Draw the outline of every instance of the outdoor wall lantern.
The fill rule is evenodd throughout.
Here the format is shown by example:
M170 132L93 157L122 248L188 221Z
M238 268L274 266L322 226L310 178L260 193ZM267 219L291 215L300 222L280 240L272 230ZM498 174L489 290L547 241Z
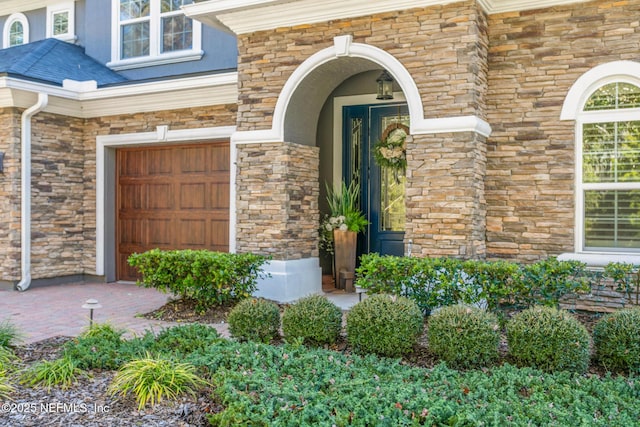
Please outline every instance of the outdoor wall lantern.
M3 166L4 160L4 152L0 152L0 173L3 173L4 171L4 164Z
M90 311L90 329L92 328L93 324L93 313L94 309L98 309L102 307L96 299L88 299L82 306L83 309L89 309Z
M377 95L376 99L381 100L386 100L393 99L393 79L389 73L385 69L381 74L376 80L377 84Z

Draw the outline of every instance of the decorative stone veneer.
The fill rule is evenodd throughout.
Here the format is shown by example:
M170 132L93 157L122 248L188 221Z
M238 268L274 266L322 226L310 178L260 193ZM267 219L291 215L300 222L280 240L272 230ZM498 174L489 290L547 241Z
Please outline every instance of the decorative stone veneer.
M0 224L0 282L18 279L20 272L20 246L21 242L20 207L20 113L17 109L8 108L0 110L0 151L4 153L4 171L0 176L0 213L2 220Z
M488 141L486 187L487 211L487 254L493 258L514 258L524 262L574 250L574 211L575 147L574 122L559 120L562 105L571 86L581 75L597 65L616 60L639 60L638 47L640 43L640 1L596 1L531 11L497 14L489 17L489 88L487 98L487 119L494 130Z
M237 196L237 251L272 255L275 260L294 260L319 256L318 243L319 211L318 207L319 185L319 148L286 143L245 144L237 146Z
M415 135L407 145L407 172L406 211L407 219L405 235L405 244L412 240L412 254L419 256L449 256L465 258L483 258L485 254L485 231L486 203L484 197L484 179L486 167L485 137L471 132L430 135Z
M426 116L431 118L475 114L483 116L484 102L483 96L486 91L486 57L488 44L485 14L473 0L449 5L413 9L279 29L240 35L238 39L239 58L238 69L239 78L238 131L271 128L273 111L280 92L288 78L303 61L315 53L333 44L333 37L352 34L354 43L364 43L383 49L398 59L411 74L421 94Z

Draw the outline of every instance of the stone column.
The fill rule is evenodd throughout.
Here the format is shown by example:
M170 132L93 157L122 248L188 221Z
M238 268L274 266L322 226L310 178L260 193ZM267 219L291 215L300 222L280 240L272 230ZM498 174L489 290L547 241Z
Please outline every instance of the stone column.
M319 148L284 142L278 143L237 144L236 208L237 212L236 227L236 252L251 252L271 256L272 260L267 269L272 277L260 283L258 295L281 301L290 301L321 290L321 271L319 265L318 235L319 219L318 199L319 195Z
M486 205L484 191L484 180L486 169L486 138L474 132L462 132L424 135L414 135L407 147L407 178L406 197L407 219L405 238L405 245L410 239L413 244L412 253L418 256L449 256L463 258L484 258L486 254L485 234L486 230Z

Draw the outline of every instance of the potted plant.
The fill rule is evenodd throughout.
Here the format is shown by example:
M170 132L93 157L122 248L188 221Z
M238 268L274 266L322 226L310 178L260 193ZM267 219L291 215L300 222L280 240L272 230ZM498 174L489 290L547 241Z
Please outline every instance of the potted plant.
M357 241L357 233L364 231L369 223L359 208L359 184L353 180L348 187L343 181L338 192L327 184L327 201L332 214L325 216L321 226L321 247L333 255L334 277L336 287L340 287L340 272L352 278L355 272Z

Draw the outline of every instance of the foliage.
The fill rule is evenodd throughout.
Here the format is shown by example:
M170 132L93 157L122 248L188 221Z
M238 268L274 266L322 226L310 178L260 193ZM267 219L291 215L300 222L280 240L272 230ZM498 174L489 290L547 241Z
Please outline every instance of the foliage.
M595 351L595 357L598 362L608 370L619 371L626 371L636 373L640 373L640 308L633 308L618 311L607 315L600 320L595 326L593 332L593 336Z
M368 222L359 207L359 203L360 185L355 181L351 181L348 187L343 181L339 191L335 190L326 182L327 200L331 213L326 223L323 224L327 230L339 229L360 232L364 231Z
M530 307L535 304L557 306L560 298L570 293L586 291L590 288L585 277L585 265L572 261L559 261L554 257L531 264L524 265L502 261L492 262L470 260L466 261L450 258L419 258L384 256L373 253L362 256L360 264L357 270L356 286L368 289L369 293L384 293L408 297L416 302L426 316L433 308L458 304L486 305L493 312L504 306Z
M153 348L160 353L171 354L178 357L182 357L195 351L204 349L213 343L218 342L221 338L217 330L211 326L194 323L167 328L161 331L157 336Z
M429 348L437 357L443 360L450 366L460 368L468 368L485 367L495 362L498 358L498 348L500 340L498 321L496 316L476 307L456 305L443 308L431 316L430 315L427 333Z
M360 353L371 353L391 357L398 357L411 351L423 328L423 317L416 303L404 297L393 297L386 295L373 295L356 304L347 314L346 325L348 342Z
M588 366L590 355L590 335L583 325L566 311L548 307L536 306L523 311L515 315L507 324L507 337L510 356L518 366L530 366L550 372L565 370L580 373L585 372Z
M265 276L261 269L267 258L261 255L246 253L242 254L222 253L203 250L183 250L165 251L154 249L141 254L132 254L128 260L129 264L137 269L142 274L142 280L138 281L138 285L151 288L155 288L163 292L170 292L183 298L194 299L197 303L196 310L204 311L213 306L248 298L256 289L258 279Z
M250 425L255 426L289 425L302 426L328 425L345 426L398 426L421 425L433 426L528 425L584 426L618 426L635 425L640 417L640 389L637 382L626 378L582 376L566 372L547 374L531 368L518 368L508 365L488 369L459 372L440 364L431 370L404 365L398 360L368 356L346 355L338 352L285 345L277 347L254 343L242 343L226 341L210 346L206 352L191 356L189 362L206 367L211 374L215 394L223 409L210 417L211 424L218 426Z
M280 314L278 306L273 302L262 299L248 299L240 302L230 312L227 319L229 326L229 331L232 336L238 339L265 342L267 343L277 336L280 325Z
M140 338L128 340L121 339L124 331L116 329L108 324L95 324L78 337L66 343L63 348L63 354L77 365L80 369L117 369L123 364L144 354L145 348L154 344L154 335L149 332Z
M16 326L8 321L0 322L0 347L10 347L15 346L21 337L21 333Z
M17 358L11 349L7 347L0 346L0 372L5 372L11 370L12 366L17 360Z
M11 384L7 375L6 371L0 368L0 399L3 399L8 398L11 393L15 390L13 386Z
M605 272L607 276L612 278L617 286L617 291L625 293L629 302L638 305L640 296L640 266L627 263L609 263L605 268ZM635 292L635 298L631 297Z
M331 344L335 343L339 335L342 325L342 310L324 296L318 295L312 295L301 299L285 309L282 318L282 323L283 335L288 341L292 341L298 338L302 339L304 343L314 345Z
M85 374L82 370L78 368L77 363L68 357L63 357L58 359L50 361L43 361L39 362L23 372L21 379L21 383L33 386L40 386L50 390L53 386L58 386L64 389L68 388L76 381L79 376Z
M148 353L145 358L131 361L122 366L113 379L108 391L112 395L118 394L125 397L131 392L135 395L139 410L143 409L150 402L152 406L166 398L174 399L183 394L195 395L197 389L207 383L196 374L194 367L188 364L176 362L168 359L153 358Z

